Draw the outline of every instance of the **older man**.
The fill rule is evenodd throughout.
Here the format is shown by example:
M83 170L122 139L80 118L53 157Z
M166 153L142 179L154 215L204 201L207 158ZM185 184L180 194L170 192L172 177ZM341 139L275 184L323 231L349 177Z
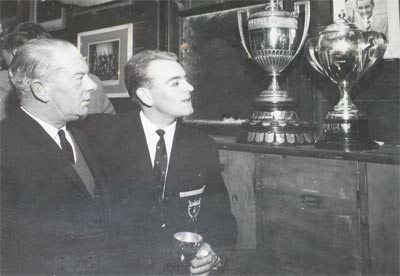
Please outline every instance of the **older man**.
M0 42L1 57L3 58L7 66L11 66L10 65L17 50L28 41L32 39L50 38L51 36L44 28L37 24L30 22L23 22L16 25L9 26L6 31L3 32ZM0 120L5 118L10 108L12 108L16 105L18 105L18 100L15 94L12 86L8 78L8 70L0 70ZM89 74L92 80L96 82L97 88L91 95L91 100L88 109L89 109L88 113L115 113L114 108L104 91L100 79L96 76L92 74Z
M96 115L89 116L88 128L92 129L92 142L105 173L112 184L112 190L108 192L111 216L120 227L121 231L134 229L141 238L140 245L143 249L136 259L144 259L143 266L133 272L140 274L181 274L206 275L224 268L234 250L237 232L236 222L231 212L228 192L221 175L217 144L209 137L179 122L180 118L191 114L193 110L191 102L193 87L186 79L186 72L178 62L175 54L166 52L146 50L137 54L125 66L125 83L132 98L139 102L141 109L133 112L116 116ZM174 246L173 234L184 231L195 232L203 236L203 244L197 254L184 256L187 268L179 266L180 254ZM101 126L97 123L91 125L90 120L101 121Z
M32 39L18 50L9 69L10 77L20 100L20 107L0 123L1 131L1 274L34 275L63 274L84 275L102 272L100 252L105 241L103 227L104 218L101 198L99 194L101 180L100 173L94 163L89 163L90 154L83 132L69 124L87 115L91 94L96 88L96 84L88 77L88 66L76 47L65 41L53 39Z

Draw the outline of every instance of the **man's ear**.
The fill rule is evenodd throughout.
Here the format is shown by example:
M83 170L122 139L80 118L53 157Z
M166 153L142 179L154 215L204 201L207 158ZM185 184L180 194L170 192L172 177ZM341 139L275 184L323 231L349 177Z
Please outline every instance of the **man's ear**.
M31 89L33 94L35 98L42 102L46 103L49 101L49 97L48 92L45 86L42 81L37 80L33 80L31 84Z
M142 103L148 107L151 107L153 104L153 98L151 94L149 89L144 87L141 87L136 90L136 94L138 98Z

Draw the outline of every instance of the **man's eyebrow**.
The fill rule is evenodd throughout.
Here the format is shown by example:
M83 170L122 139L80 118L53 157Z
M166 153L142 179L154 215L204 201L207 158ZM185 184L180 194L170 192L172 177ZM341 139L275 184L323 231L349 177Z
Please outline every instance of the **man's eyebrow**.
M177 80L186 78L186 75L182 75L184 76L175 76L168 79L167 78L167 82L174 81L172 80Z
M76 72L72 75L75 76L83 76L89 73L90 72L80 71L78 72Z

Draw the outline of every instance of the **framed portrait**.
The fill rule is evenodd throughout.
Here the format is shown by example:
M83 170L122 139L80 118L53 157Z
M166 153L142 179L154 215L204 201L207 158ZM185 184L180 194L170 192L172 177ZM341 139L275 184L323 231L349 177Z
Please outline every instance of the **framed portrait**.
M66 27L66 8L61 5L59 1L47 0L32 0L30 3L30 21L40 24L44 28L48 31L52 31L62 29Z
M124 67L127 61L131 58L133 49L133 24L126 24L117 26L78 33L77 46L81 53L87 60L90 72L95 75L101 80L104 90L110 98L114 98L129 97L124 82Z
M384 58L387 59L400 58L400 34L399 5L399 0L333 0L333 17L336 21L338 14L343 10L345 13L347 20L357 25L357 27L364 31L369 30L384 33L388 41L388 46Z

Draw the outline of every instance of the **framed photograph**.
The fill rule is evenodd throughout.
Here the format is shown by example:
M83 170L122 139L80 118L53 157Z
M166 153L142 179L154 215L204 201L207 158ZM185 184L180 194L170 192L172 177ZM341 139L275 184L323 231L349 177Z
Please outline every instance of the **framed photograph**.
M355 24L362 30L370 30L384 33L389 43L384 58L387 59L400 58L400 38L399 1L397 0L333 0L333 17L336 21L338 14L343 10L346 16L346 19Z
M61 5L60 2L51 0L32 0L30 3L30 21L40 24L44 28L48 31L52 31L62 29L66 27L66 8Z
M88 60L89 71L98 77L102 82L104 91L107 93L108 97L114 98L129 97L124 82L124 67L127 61L131 58L133 50L133 24L125 24L117 26L78 33L77 45L81 53Z

